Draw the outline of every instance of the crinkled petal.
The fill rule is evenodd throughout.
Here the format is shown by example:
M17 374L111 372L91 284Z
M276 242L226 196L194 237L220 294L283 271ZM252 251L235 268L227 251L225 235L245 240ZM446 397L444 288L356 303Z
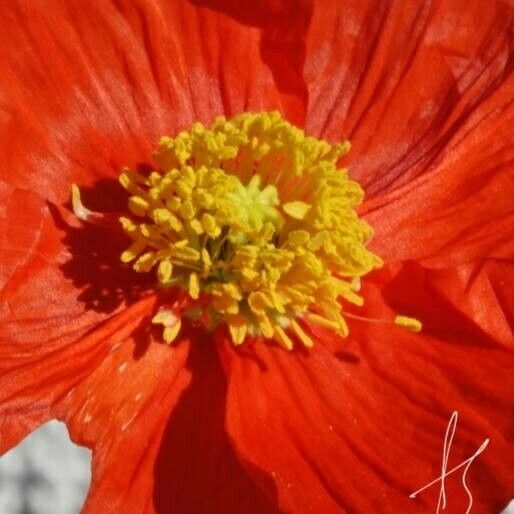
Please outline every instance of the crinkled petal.
M182 340L176 348L146 340L152 337L142 331L126 338L121 335L110 348L110 352L98 366L92 370L89 376L71 389L53 412L67 423L72 439L79 444L93 448L92 480L83 512L87 513L100 512L153 513L153 502L154 488L166 478L156 475L154 467L167 421L191 381L191 372L185 367L190 343Z
M63 217L67 214L47 204L37 194L0 183L1 210L0 221L0 412L2 419L2 436L0 440L0 449L2 453L51 416L51 406L70 388L100 362L105 352L104 344L117 331L124 332L142 316L151 314L153 302L151 298L124 311L134 300L132 288L138 288L138 280L120 266L119 257L123 242L99 229L92 231L90 227L68 225ZM55 224L67 226L63 232Z
M89 494L84 507L84 513L111 512L133 514L195 513L202 514L276 513L274 507L236 459L224 429L226 382L210 337L202 331L194 332L190 330L187 339L181 338L172 347L146 339L144 332L119 341L111 348L111 352L86 380L70 391L57 410L66 422L75 441L93 448L93 475Z
M483 344L501 346L514 352L514 264L510 261L490 259L447 269L425 269L417 263L409 262L393 271L394 267L387 268L370 280L370 286L377 285L381 289L385 300L394 311L407 313L412 316L421 316L425 329L447 339L469 341L480 340ZM369 316L377 315L370 311ZM384 276L388 277L384 282Z
M130 306L107 321L95 330L81 337L58 338L54 340L41 337L31 337L30 330L28 334L20 334L17 339L1 334L0 339L0 414L2 421L2 437L0 441L0 453L4 453L40 424L54 416L56 407L69 392L93 372L104 360L112 348L121 339L128 337L152 311L154 299L149 298ZM39 326L36 333L43 334L45 329ZM49 329L50 333L53 328L49 320Z
M332 0L315 4L307 40L305 71L309 100L306 126L309 132L332 139L350 138L352 145L349 163L353 175L365 186L369 194L374 196L407 183L415 177L433 169L441 153L451 153L456 142L462 147L469 143L468 158L472 158L471 149L494 122L500 127L507 104L512 104L512 60L514 7L507 2L446 0L433 2L420 1L375 2L358 0L343 3Z
M512 128L514 121L514 104L511 99L514 89L514 75L496 99L502 98L502 108L498 108L498 102L486 102L484 108L489 114L484 118L477 114L472 117L472 125L465 134L453 140L449 147L441 153L433 170L399 189L371 200L364 205L363 214L376 231L372 247L387 263L409 259L418 260L431 267L445 267L473 261L482 258L495 258L510 259L514 257L514 183L513 165L514 159Z
M34 192L13 188L0 182L0 200L3 208L0 214L0 338L7 343L23 348L23 344L63 344L77 339L114 312L133 302L144 289L143 285L147 279L122 266L118 257L127 244L124 235L81 224L71 213L50 204Z
M288 353L274 345L257 344L238 351L224 341L219 342L219 349L228 380L227 429L242 460L270 474L278 491L280 509L296 514L312 512L335 513L365 512L392 513L400 512L421 513L435 511L439 493L437 483L411 500L409 495L440 476L446 428L454 411L458 412L458 423L449 456L448 471L473 455L488 437L490 442L471 464L466 479L473 498L473 512L484 514L499 513L514 495L514 428L511 421L514 408L514 351L501 337L509 327L504 312L495 310L500 302L494 284L501 272L491 263L478 274L476 270L412 270L397 275L386 288L386 296L400 307L409 307L425 324L424 332L414 334L390 325L378 325L352 320L349 338L336 341L330 331L316 330L317 342L311 351ZM446 495L451 513L464 511L470 502L462 485L462 469L446 478ZM365 293L370 316L391 317L392 311L384 306L382 288L368 284ZM486 276L491 277L493 287L486 288ZM489 313L492 319L484 324L484 313Z

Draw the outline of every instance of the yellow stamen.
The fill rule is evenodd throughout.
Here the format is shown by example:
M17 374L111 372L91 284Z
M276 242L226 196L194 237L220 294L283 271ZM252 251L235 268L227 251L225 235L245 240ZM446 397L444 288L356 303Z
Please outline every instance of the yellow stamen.
M181 322L180 318L175 315L171 310L166 309L162 309L153 317L152 322L154 324L163 324L163 338L166 343L169 344L175 340L180 331L181 327Z
M422 329L422 323L415 318L410 317L402 315L397 315L394 320L394 323L399 326L410 331L416 332L420 332Z
M340 324L336 322L323 317L318 315L314 313L307 313L307 319L311 322L320 326L331 329L335 331L341 330Z
M308 348L312 348L314 344L312 340L304 331L298 323L294 320L292 320L291 325L291 327L304 346Z
M179 333L181 328L181 323L179 319L178 323L171 327L165 327L163 330L163 337L164 341L168 344L171 344L176 338Z
M406 330L414 332L419 332L422 330L423 326L421 321L415 318L409 317L402 315L396 315L393 320L389 319L373 318L362 316L356 315L352 313L344 313L347 318L355 319L369 323L380 324L384 325L390 324L394 324Z
M168 282L172 276L173 266L170 260L161 260L158 266L157 276L160 283L164 284Z
M133 196L129 198L128 205L130 211L137 216L144 217L146 214L150 205L148 201L141 197L137 196Z
M290 202L283 205L283 209L289 216L298 220L303 220L308 212L311 208L310 204L300 201L293 201L295 202Z
M88 209L82 204L80 190L76 184L72 184L71 188L72 192L72 206L74 214L78 218L82 220L87 220L92 213L93 212Z
M133 260L144 250L147 245L146 241L141 238L135 241L130 247L121 254L121 261L125 263L131 262Z
M199 280L197 273L194 272L190 274L189 279L189 288L188 288L190 296L194 299L198 299L200 291Z
M283 328L278 325L274 325L274 330L277 340L283 347L285 349L289 351L293 349L293 343L286 333Z

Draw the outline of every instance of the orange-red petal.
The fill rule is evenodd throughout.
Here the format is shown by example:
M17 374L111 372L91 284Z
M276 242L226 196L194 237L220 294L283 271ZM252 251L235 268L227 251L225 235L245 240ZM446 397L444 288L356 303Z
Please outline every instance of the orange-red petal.
M31 336L30 329L25 333L19 333L17 338L5 333L0 334L0 415L2 419L2 437L0 441L0 454L5 452L41 423L54 416L56 407L71 390L79 384L99 366L106 357L113 346L121 339L128 337L151 311L154 300L149 298L131 306L115 316L95 330L85 336L83 328L76 328L76 333L70 332L64 336L49 338ZM57 323L58 317L48 319L49 335L54 329L51 323ZM35 333L44 334L44 326L36 326Z
M66 343L77 339L116 310L133 301L142 288L141 277L120 266L119 256L126 243L122 234L111 233L96 227L84 226L74 218L72 214L49 204L34 192L14 188L0 183L0 201L2 208L0 223L0 336L8 344L33 344Z
M201 331L194 334L189 330L190 336L182 337L171 346L156 342L142 332L120 340L111 347L111 352L87 378L70 391L54 412L66 422L75 441L93 448L92 484L84 508L85 513L97 513L106 510L131 514L158 514L170 512L204 514L249 514L278 513L273 505L247 474L235 456L224 429L226 381L209 335Z
M153 513L152 503L155 488L165 478L156 474L154 467L167 421L191 381L191 373L186 366L189 345L189 341L182 341L175 348L156 343L144 329L133 335L119 337L110 347L110 353L92 370L87 378L73 387L53 410L53 414L66 422L73 440L77 443L93 448L92 479L88 496L84 508L84 512L93 513L104 511L134 513Z
M498 279L509 285L513 275L500 279L502 270L489 263L482 270L470 269L425 271L421 268L400 273L385 289L386 300L423 320L424 330L419 335L403 331L396 327L353 321L349 339L336 341L330 332L313 327L317 340L313 350L287 353L272 345L258 344L238 351L225 341L219 341L219 350L228 379L227 428L241 459L272 475L280 508L291 513L403 512L424 513L436 508L439 488L434 486L413 500L408 496L440 475L445 431L453 411L459 411L459 420L449 459L449 469L471 456L488 437L491 442L470 467L467 480L474 499L473 511L482 514L500 512L514 493L514 428L512 424L514 379L512 375L514 360L512 341L505 338L512 323L512 306L504 308L498 294ZM377 287L367 283L365 291L369 316L391 317L392 311L384 306L383 283ZM446 480L446 494L453 509L466 509L468 499L458 471Z
M478 136L477 123L491 116L500 118L504 99L501 91L508 87L512 99L512 60L514 7L506 2L448 0L436 2L402 0L393 3L356 0L342 3L336 0L313 3L313 14L308 33L304 74L309 94L309 101L306 126L309 131L333 139L348 137L352 142L352 151L348 161L354 177L363 183L370 195L375 195L404 184L432 168L437 157L455 142L466 137L470 143Z
M280 108L282 101L272 72L263 60L260 49L261 33L267 27L256 27L210 8L197 6L188 1L167 2L150 0L88 3L51 0L43 5L16 0L3 7L0 17L3 44L0 53L2 130L0 134L0 153L3 162L0 179L19 187L44 193L50 200L59 203L68 198L71 181L86 186L97 180L117 174L122 166L147 162L159 135L173 134L199 120L206 122L218 115L231 115L241 111Z
M478 340L487 345L499 346L514 352L514 266L513 262L490 259L453 268L441 269L426 269L418 264L409 262L394 271L387 269L370 280L369 286L364 284L364 293L369 300L365 308L370 316L381 316L380 312L374 312L374 286L381 290L382 300L377 300L376 305L385 300L394 311L407 313L421 317L425 330L445 338L464 342Z
M490 114L483 120L478 113L470 119L471 126L465 136L461 135L452 141L450 146L440 154L437 161L429 172L394 191L371 200L362 207L365 217L375 229L373 248L387 263L409 259L420 261L431 267L444 267L468 262L482 258L514 258L514 175L512 171L514 157L512 127L514 120L514 105L511 100L514 92L514 74L495 96L495 101L485 102L483 107Z

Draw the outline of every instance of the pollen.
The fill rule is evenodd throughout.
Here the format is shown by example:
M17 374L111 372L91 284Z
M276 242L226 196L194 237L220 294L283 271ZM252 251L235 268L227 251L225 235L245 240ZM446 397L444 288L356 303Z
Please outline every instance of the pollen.
M333 145L309 136L283 119L278 112L240 114L228 120L220 116L208 128L199 122L175 137L162 137L154 156L157 168L146 175L125 168L118 179L129 195L127 207L129 214L119 219L121 228L132 242L119 258L138 273L153 273L159 288L179 288L188 300L179 312L173 305L158 312L152 322L163 326L163 340L171 344L181 329L181 317L185 316L211 329L225 324L234 345L241 345L249 335L271 339L289 351L297 342L308 348L314 346L307 327L314 323L346 336L349 330L344 310L351 304L361 306L365 301L359 294L360 278L382 265L381 259L366 248L374 232L355 210L363 199L363 190L338 163L349 152L349 141ZM415 331L418 321L398 315L396 324ZM74 188L74 205L82 216L86 215L77 192Z

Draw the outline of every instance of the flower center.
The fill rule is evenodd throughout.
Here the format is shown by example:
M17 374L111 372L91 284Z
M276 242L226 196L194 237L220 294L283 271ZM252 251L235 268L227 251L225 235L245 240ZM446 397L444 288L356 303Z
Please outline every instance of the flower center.
M348 334L344 303L363 305L363 298L358 294L360 278L382 264L381 259L366 248L373 231L357 214L355 208L363 200L363 192L358 183L348 178L346 169L339 169L336 162L349 151L348 141L335 145L308 136L282 118L278 112L253 114L245 113L228 120L220 116L208 129L196 122L189 132L181 132L174 138L162 137L154 156L159 168L146 176L127 169L120 176L120 183L130 194L128 207L132 215L120 218L123 229L133 242L121 256L123 263L131 263L136 272L153 272L160 286L180 287L189 298L185 307L163 306L152 321L163 325L164 341L171 342L180 331L181 317L185 315L213 329L224 322L228 327L234 344L241 344L248 334L273 339L289 350L295 338L308 347L313 344L305 328L304 321L327 327L344 335ZM413 330L419 329L414 319L399 316L397 323Z

